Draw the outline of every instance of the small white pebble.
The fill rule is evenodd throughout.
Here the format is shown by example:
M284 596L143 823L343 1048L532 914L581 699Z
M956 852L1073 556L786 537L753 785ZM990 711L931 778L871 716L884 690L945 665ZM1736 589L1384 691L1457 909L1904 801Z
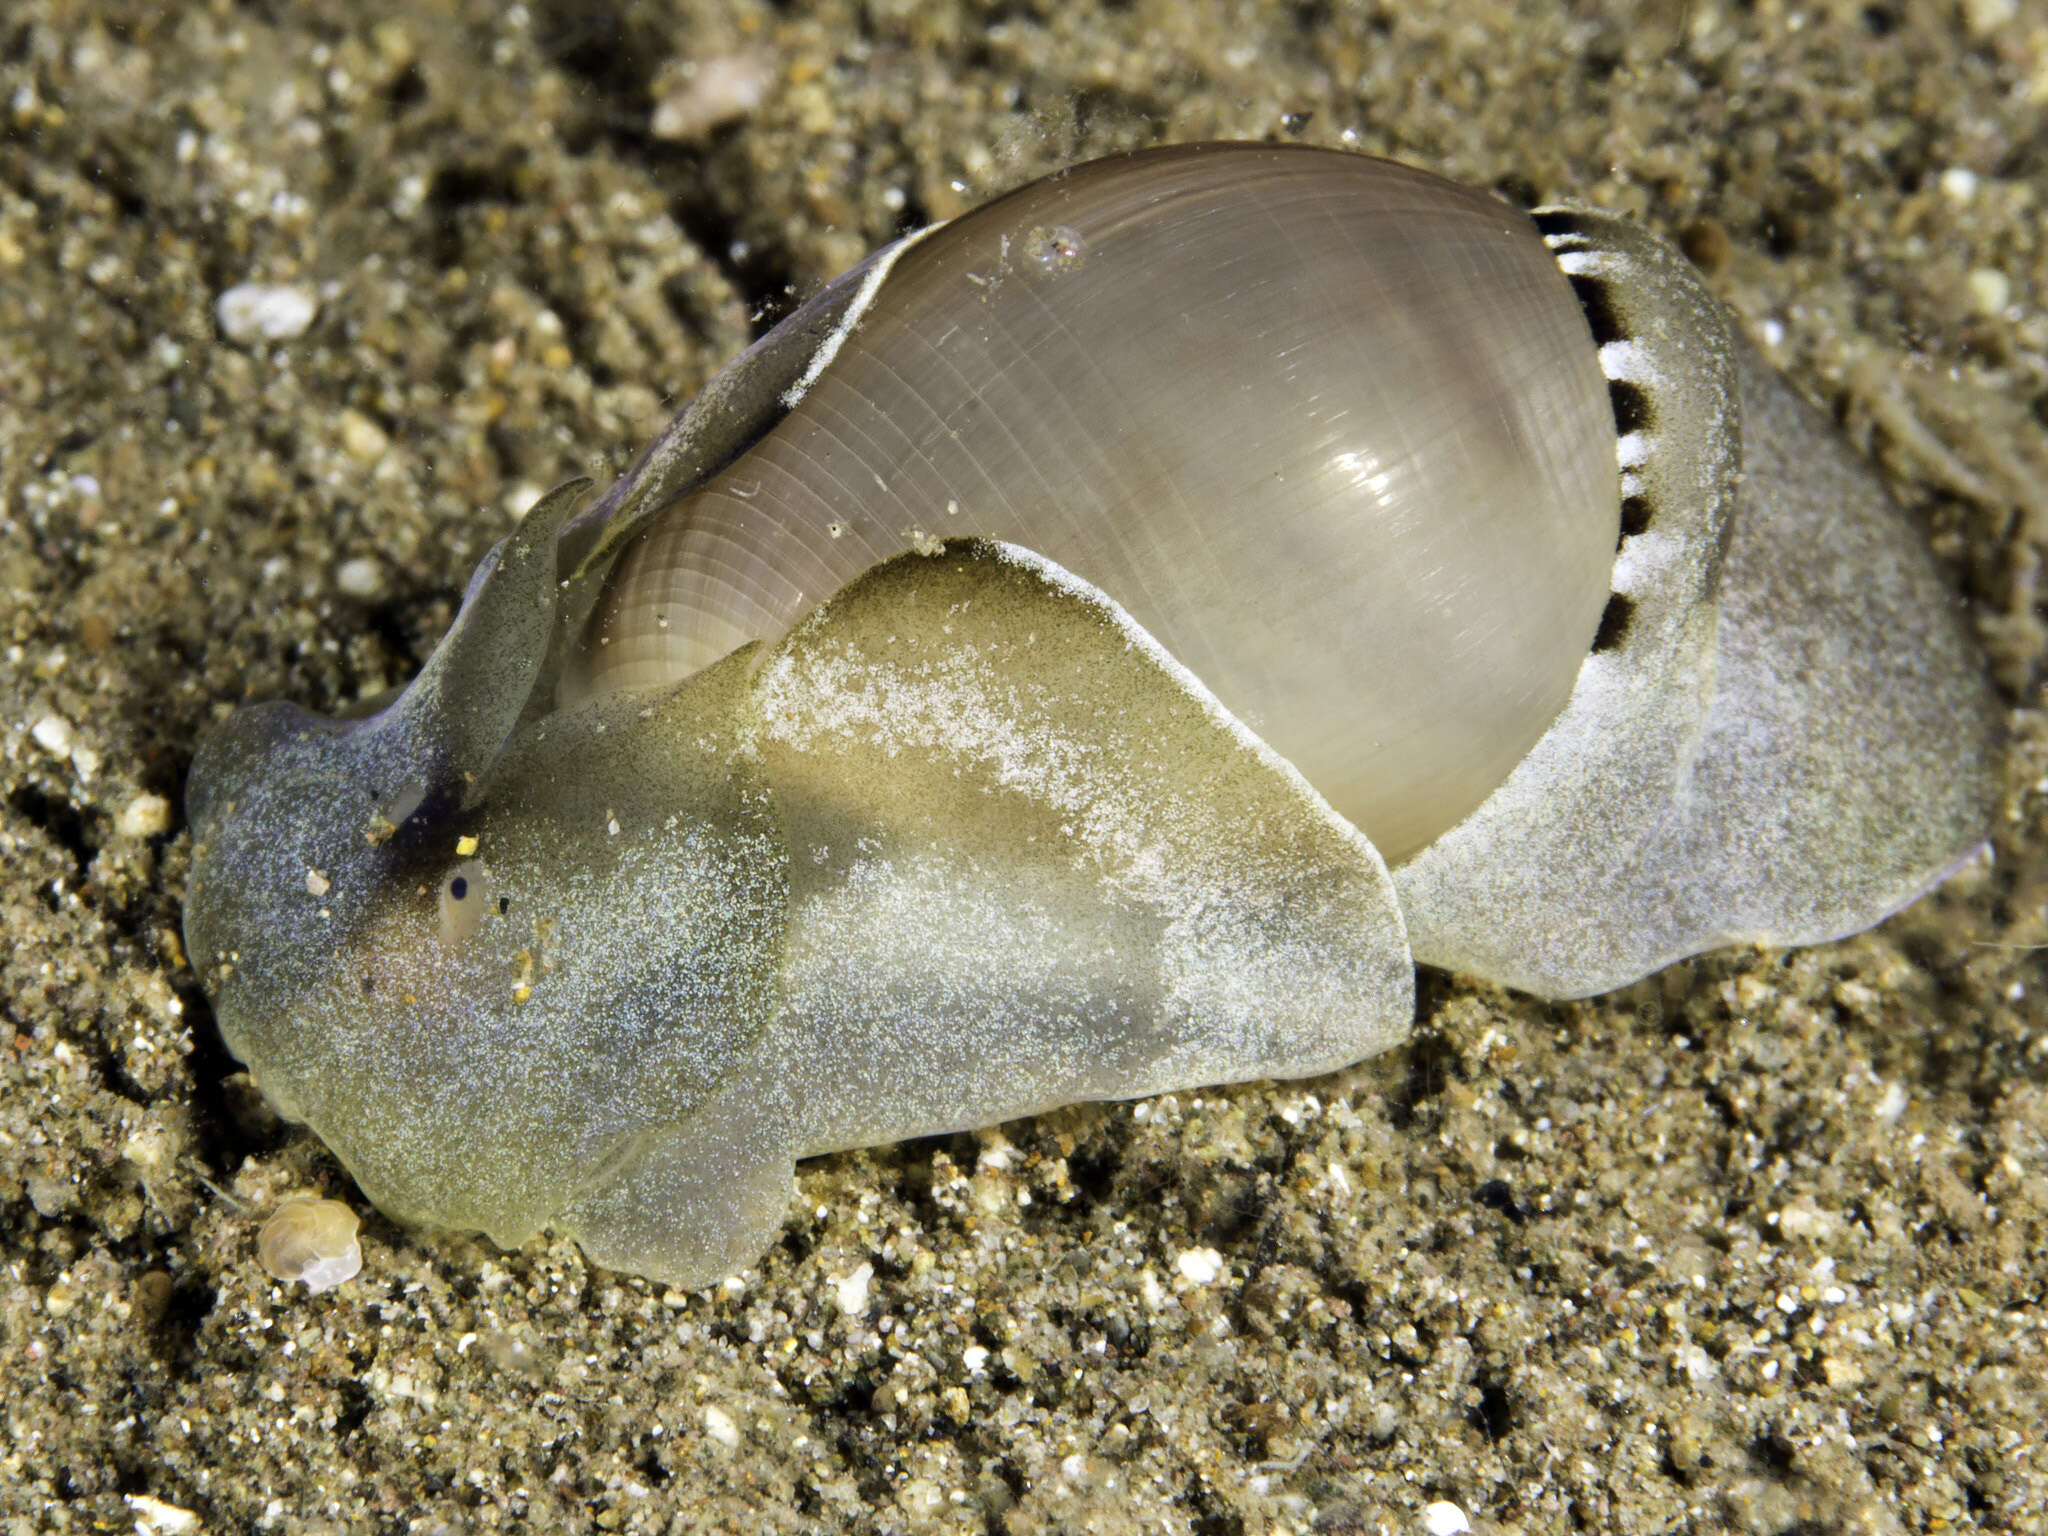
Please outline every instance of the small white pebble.
M318 312L318 300L311 289L303 286L248 283L231 287L218 296L215 313L224 336L239 344L291 340L303 335Z
M1903 1115L1909 1104L1909 1097L1901 1085L1889 1082L1874 1112L1877 1119L1893 1124Z
M159 835L168 830L171 818L170 805L165 797L148 793L141 793L133 797L116 816L115 829L118 837L141 838Z
M716 128L746 118L761 105L775 81L774 67L769 59L747 52L697 61L687 61L673 68L671 76L662 86L648 127L652 138L680 142L700 138Z
M1440 1500L1428 1504L1422 1512L1425 1530L1432 1536L1458 1536L1471 1530L1468 1518L1463 1510L1455 1503Z
M319 897L326 895L331 888L331 881L322 871L309 867L305 876L305 890L310 896Z
M31 727L31 735L36 742L52 755L62 758L69 756L73 743L73 729L69 722L62 717L54 714L47 714L36 720Z
M1962 11L1966 25L1972 34L1980 37L2012 21L2019 13L2018 0L1964 0Z
M279 1281L304 1283L310 1293L316 1294L341 1285L361 1271L362 1258L358 1237L360 1222L351 1209L341 1202L310 1196L295 1196L283 1201L265 1222L258 1235L258 1256L264 1270Z
M990 1352L984 1347L977 1344L969 1346L962 1352L962 1364L970 1375L979 1375L984 1371Z
M714 1405L708 1405L704 1408L702 1417L706 1434L713 1440L729 1449L738 1447L740 1438L738 1429L733 1419L722 1409Z
M374 598L382 588L382 571L377 561L369 557L356 557L343 562L336 570L335 579L338 589L347 596L359 599Z
M1944 195L1956 204L1966 203L1974 197L1978 186L1978 179L1975 173L1967 168L1956 166L1944 170L1939 177L1939 186Z
M1200 1285L1214 1284L1224 1272L1223 1256L1214 1248L1200 1248L1183 1251L1176 1260L1176 1268L1179 1274L1192 1283Z
M148 1495L124 1495L124 1502L135 1519L138 1536L182 1536L200 1531L200 1519L196 1513L158 1500Z
M370 417L354 410L344 410L338 420L338 434L344 450L352 457L364 462L373 462L382 456L389 447L389 437Z
M836 1303L842 1314L851 1317L862 1315L867 1307L873 1268L870 1263L864 1262L849 1274L833 1280Z
M501 507L515 521L522 520L544 494L543 488L529 482L517 482L501 497Z
M1997 269L1981 267L1971 270L1966 280L1972 302L1979 315L1988 318L1996 318L2003 314L2011 302L2011 282L2007 274Z

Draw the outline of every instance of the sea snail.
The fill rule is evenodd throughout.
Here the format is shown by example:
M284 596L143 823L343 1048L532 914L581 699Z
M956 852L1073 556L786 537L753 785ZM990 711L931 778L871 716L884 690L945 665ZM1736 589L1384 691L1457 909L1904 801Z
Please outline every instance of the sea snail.
M1556 998L1594 994L1727 942L1815 943L1868 926L1939 881L1984 844L1998 747L1993 700L1953 599L1867 467L1751 352L1682 257L1628 221L1570 208L1528 214L1410 167L1330 150L1231 144L1177 146L1080 165L891 245L825 289L723 371L603 496L556 490L481 562L454 625L411 686L380 712L334 721L276 702L238 710L201 745L187 791L195 842L185 930L227 1041L283 1113L311 1124L388 1214L516 1242L553 1225L603 1264L690 1284L730 1273L773 1240L801 1156L998 1122L1068 1102L1337 1069L1405 1037L1418 960Z

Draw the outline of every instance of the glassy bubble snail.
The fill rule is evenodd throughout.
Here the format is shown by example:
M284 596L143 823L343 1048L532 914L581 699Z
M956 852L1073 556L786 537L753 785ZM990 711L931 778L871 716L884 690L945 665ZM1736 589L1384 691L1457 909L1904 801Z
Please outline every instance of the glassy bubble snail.
M387 1213L514 1242L553 1225L602 1263L690 1284L731 1272L773 1240L800 1156L995 1123L1063 1103L1337 1069L1406 1037L1417 959L1554 998L1602 992L1716 944L1819 942L1875 923L1981 847L1992 806L1998 713L1954 599L1871 472L1738 336L1694 269L1650 231L1589 209L1519 210L1416 169L1330 150L1234 144L1175 146L1076 166L890 246L827 287L720 373L608 491L556 490L480 564L447 638L388 708L341 722L273 702L237 711L201 745L187 791L195 842L185 930L226 1038L282 1112L311 1124Z

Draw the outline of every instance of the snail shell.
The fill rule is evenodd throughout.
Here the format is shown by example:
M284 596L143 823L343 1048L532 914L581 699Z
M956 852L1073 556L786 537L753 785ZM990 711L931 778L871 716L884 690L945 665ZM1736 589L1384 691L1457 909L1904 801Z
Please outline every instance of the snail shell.
M1106 592L1395 861L1424 845L1488 796L1563 708L1606 606L1620 514L1614 416L1583 311L1534 225L1496 199L1387 162L1244 145L1193 147L1087 165L1014 192L899 252L845 345L787 415L740 459L661 514L623 553L558 699L675 683L749 640L769 641L864 571L927 540L976 535L1032 549ZM1229 337L1227 379L1214 367L1220 335Z
M265 1221L258 1235L258 1258L265 1271L278 1281L304 1283L309 1293L316 1294L342 1285L361 1271L360 1221L344 1203L312 1196L299 1195L284 1199Z
M187 793L196 836L186 931L228 1040L282 1110L312 1123L387 1212L516 1241L552 1223L602 1262L687 1283L749 1261L781 1222L795 1157L1002 1120L1068 1101L1333 1069L1397 1042L1409 1029L1417 958L1559 998L1604 990L1724 941L1809 942L1864 927L1933 884L1982 843L1991 803L1996 714L1954 603L1873 477L1739 340L1689 267L1653 235L1590 211L1520 212L1388 161L1293 147L1210 144L1077 166L876 254L735 360L601 498L558 490L479 566L458 619L417 680L382 713L336 723L278 704L242 710L202 746Z

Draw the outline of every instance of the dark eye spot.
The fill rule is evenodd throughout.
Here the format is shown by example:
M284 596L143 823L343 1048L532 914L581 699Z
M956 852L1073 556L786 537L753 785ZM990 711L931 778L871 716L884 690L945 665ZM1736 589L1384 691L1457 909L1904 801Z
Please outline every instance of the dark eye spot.
M509 897L501 896L498 901L498 910L501 916L507 914L511 905Z
M466 942L475 932L495 900L488 872L480 860L471 858L449 869L443 877L438 900L440 937L445 944Z

